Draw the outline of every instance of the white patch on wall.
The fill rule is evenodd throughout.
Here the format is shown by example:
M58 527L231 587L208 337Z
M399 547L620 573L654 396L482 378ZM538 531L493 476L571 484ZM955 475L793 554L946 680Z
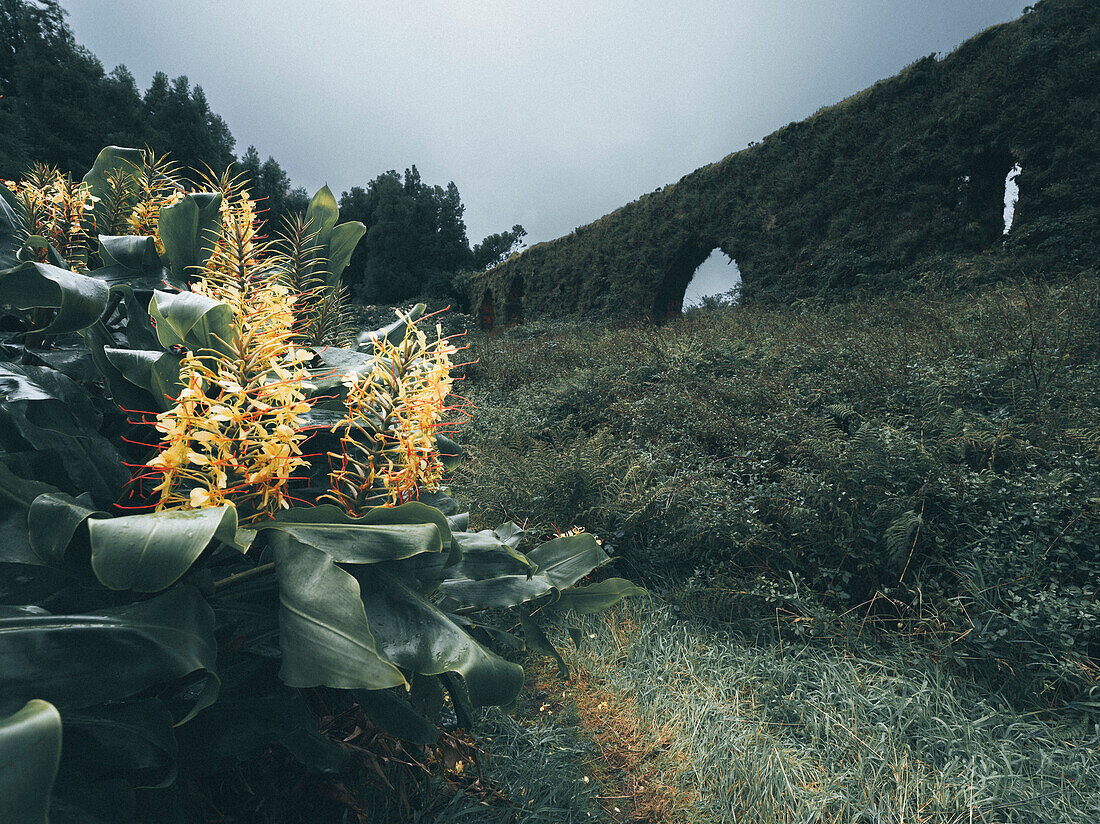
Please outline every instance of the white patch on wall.
M1003 217L1004 221L1003 235L1008 235L1013 221L1015 207L1019 197L1019 188L1017 179L1022 170L1022 166L1017 162L1008 173L1005 180L1004 207Z
M696 270L686 289L683 304L684 308L700 304L704 296L724 294L740 285L741 281L740 273L735 261L724 254L720 248L715 248L708 257Z

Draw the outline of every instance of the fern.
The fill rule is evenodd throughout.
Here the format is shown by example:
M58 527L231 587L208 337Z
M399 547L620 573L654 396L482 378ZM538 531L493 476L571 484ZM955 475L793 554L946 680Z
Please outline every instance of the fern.
M914 550L918 532L923 522L922 516L912 510L907 510L893 520L884 532L885 547L890 568L899 572L899 578L904 576Z

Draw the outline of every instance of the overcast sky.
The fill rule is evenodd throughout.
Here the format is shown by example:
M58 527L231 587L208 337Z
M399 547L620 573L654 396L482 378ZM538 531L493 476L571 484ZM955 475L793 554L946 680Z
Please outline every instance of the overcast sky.
M238 155L253 143L264 158L272 154L310 194L326 182L338 194L387 170L417 165L426 183L456 182L463 198L470 241L521 223L531 243L558 237L642 195L876 82L931 52L947 52L985 27L1017 17L1029 0L624 0L453 0L388 2L248 0L64 0L76 39L100 58L107 70L124 62L144 90L157 69L198 82L237 140Z

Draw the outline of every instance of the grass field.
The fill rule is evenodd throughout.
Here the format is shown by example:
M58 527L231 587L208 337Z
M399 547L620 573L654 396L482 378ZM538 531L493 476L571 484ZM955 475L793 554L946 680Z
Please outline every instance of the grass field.
M541 535L578 524L606 539L617 555L611 572L645 583L655 594L603 617L566 619L583 645L578 651L562 626L557 641L574 670L570 683L538 667L517 710L487 717L485 780L502 794L487 806L460 793L432 821L1038 822L1089 821L1100 815L1100 733L1097 692L1100 471L1100 307L1095 277L1051 285L1030 281L969 294L942 290L836 307L804 305L785 309L713 307L663 327L606 329L586 324L530 325L493 338L474 337L463 392L478 409L464 433L469 458L453 487L483 526L512 518Z

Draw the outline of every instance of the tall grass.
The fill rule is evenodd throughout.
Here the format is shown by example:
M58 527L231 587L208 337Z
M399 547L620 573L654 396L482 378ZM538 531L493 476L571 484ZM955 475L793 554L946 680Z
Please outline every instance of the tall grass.
M676 728L669 760L675 767L665 779L693 787L699 793L698 820L762 824L817 822L951 822L1061 822L1094 820L1100 813L1100 727L1081 712L1049 714L1017 711L1004 697L957 675L918 646L826 643L770 633L754 635L717 630L679 619L669 609L634 606L619 609L610 616L571 620L588 641L572 662L633 699L641 723L651 729Z
M1100 632L1100 279L1087 276L1055 284L1031 279L970 294L938 289L828 307L805 303L783 309L727 306L696 312L665 326L605 328L586 323L530 324L497 337L474 337L462 390L479 408L464 436L470 459L453 484L484 526L510 517L546 534L577 524L602 536L617 554L618 571L711 610L711 616L744 622L786 620L790 631L816 637L848 634L849 626L919 638L969 677L1010 681L1020 702L1053 706L1082 698L1096 682Z

